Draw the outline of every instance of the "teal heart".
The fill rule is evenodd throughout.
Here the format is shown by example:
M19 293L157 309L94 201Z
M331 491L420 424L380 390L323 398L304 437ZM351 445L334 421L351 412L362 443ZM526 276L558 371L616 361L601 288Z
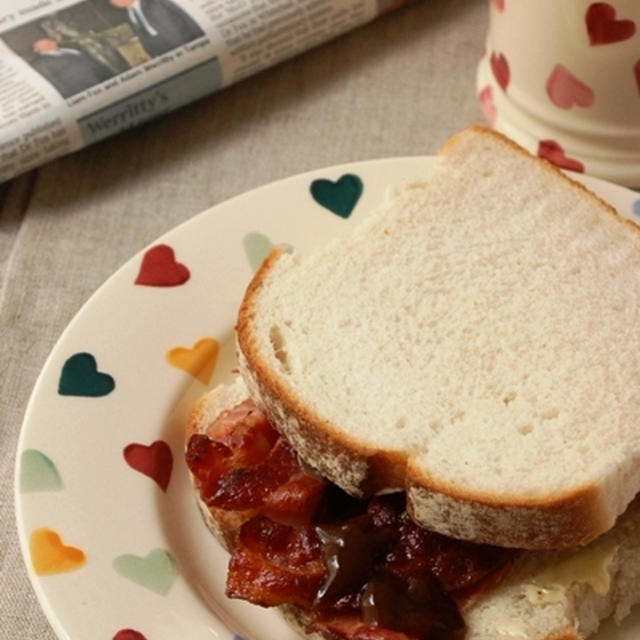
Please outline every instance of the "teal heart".
M59 381L58 392L62 395L96 397L105 396L115 389L115 381L110 375L98 371L95 358L91 353L81 353L75 354L66 360L63 366Z
M113 567L117 574L161 595L167 595L171 588L177 575L176 563L173 557L166 549L156 548L149 552L144 558L133 554L126 554L116 557L113 562Z
M258 232L248 232L243 239L243 246L251 268L255 271L258 269L266 257L275 246L266 235ZM282 246L286 252L292 251L291 245L283 244Z
M310 188L311 194L313 198L317 203L343 218L348 218L352 212L361 196L363 191L363 183L359 176L352 174L345 174L339 178L336 182L326 179L317 179L312 182Z
M19 486L21 492L51 491L60 490L63 485L61 477L56 466L50 458L40 451L33 449L23 450L20 461Z

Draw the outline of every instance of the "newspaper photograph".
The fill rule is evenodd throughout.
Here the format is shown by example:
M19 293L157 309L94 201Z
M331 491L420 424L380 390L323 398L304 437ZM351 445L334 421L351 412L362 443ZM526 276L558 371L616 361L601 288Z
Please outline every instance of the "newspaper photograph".
M405 0L6 0L0 6L0 183L53 159L160 116L366 23L385 12L407 4Z

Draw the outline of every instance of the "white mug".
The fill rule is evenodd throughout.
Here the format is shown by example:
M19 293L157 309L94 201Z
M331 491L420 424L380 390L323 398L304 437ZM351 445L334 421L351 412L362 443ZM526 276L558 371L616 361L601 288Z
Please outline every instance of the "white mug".
M489 0L490 14L486 50L478 68L477 81L478 96L486 118L495 127L532 152L566 169L583 172L631 187L640 187L640 0L609 0L602 2L587 0Z

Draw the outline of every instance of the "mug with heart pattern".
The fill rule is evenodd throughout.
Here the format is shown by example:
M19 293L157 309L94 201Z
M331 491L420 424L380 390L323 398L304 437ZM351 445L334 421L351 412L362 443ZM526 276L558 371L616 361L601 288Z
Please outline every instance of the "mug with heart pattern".
M489 25L485 52L478 67L477 80L478 98L487 120L495 127L532 152L564 168L585 173L631 187L640 187L640 0L609 0L602 2L587 0L489 0Z

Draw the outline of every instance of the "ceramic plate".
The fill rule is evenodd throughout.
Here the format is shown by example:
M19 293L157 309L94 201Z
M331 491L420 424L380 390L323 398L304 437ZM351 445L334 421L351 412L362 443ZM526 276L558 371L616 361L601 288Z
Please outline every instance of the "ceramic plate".
M190 405L206 389L224 380L234 365L233 322L244 288L271 245L283 243L302 250L345 231L382 199L386 185L424 175L434 163L432 157L377 160L340 166L296 176L258 189L214 207L173 230L128 262L96 292L61 336L39 378L28 407L19 445L16 473L17 518L26 565L42 606L59 637L69 639L157 640L231 638L291 640L295 635L276 613L223 597L226 557L202 524L189 488L182 453L182 425ZM601 181L583 178L585 183L615 205L623 216L640 219L640 195ZM629 620L623 631L603 630L597 640L629 640L640 631L640 614Z

